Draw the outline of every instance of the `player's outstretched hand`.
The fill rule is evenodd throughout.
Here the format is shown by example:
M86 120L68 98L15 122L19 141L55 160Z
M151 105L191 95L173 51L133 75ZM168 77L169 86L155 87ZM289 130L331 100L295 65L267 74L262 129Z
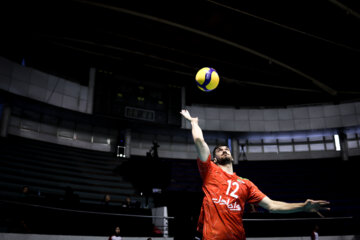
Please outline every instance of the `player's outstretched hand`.
M191 121L195 121L198 122L198 118L196 116L195 118L191 117L190 112L189 114L188 110L184 109L180 112L182 116L186 119L191 122Z
M305 201L304 206L304 211L307 212L317 212L324 210L330 210L330 208L326 206L330 204L330 202L323 200L313 200L309 199Z

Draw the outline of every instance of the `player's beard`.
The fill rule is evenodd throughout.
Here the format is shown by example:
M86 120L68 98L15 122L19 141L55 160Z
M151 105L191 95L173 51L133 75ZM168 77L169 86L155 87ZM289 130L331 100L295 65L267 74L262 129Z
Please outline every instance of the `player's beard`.
M233 160L234 159L230 156L222 156L224 157L216 158L217 159L216 164L219 165L225 165L230 164Z

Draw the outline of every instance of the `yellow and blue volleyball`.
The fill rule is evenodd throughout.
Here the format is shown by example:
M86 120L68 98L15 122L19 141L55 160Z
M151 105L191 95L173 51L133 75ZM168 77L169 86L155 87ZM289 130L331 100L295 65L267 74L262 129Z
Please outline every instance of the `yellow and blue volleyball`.
M203 91L208 92L213 90L217 88L220 79L218 74L215 69L208 67L204 67L198 71L195 77L196 83L199 89Z

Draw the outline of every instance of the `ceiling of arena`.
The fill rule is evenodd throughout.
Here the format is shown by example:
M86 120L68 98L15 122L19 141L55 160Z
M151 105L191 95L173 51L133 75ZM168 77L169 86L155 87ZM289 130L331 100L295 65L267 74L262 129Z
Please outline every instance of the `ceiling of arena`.
M89 67L105 70L114 74L127 76L144 82L176 85L185 87L188 104L228 105L238 107L282 107L292 105L300 105L347 102L360 99L360 1L353 0L287 1L283 0L275 1L254 0L250 1L220 0L166 1L64 0L42 1L24 1L14 0L2 5L2 34L1 55L15 61L21 62L24 58L26 65L51 73L55 73L84 84L88 81L87 75ZM214 92L202 93L195 85L194 77L198 69L203 67L212 67L220 74L220 84Z

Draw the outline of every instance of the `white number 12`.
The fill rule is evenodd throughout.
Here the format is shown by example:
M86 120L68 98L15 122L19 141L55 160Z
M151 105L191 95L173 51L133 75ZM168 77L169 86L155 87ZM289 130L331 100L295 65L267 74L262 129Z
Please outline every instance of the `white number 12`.
M239 184L236 182L232 182L231 180L227 180L228 184L228 186L227 190L226 195L229 195L229 192L230 193L230 197L231 196L235 198L238 198L238 195L234 194L238 191L239 187ZM235 185L236 186L234 190L231 193L230 192L230 191L231 185Z

